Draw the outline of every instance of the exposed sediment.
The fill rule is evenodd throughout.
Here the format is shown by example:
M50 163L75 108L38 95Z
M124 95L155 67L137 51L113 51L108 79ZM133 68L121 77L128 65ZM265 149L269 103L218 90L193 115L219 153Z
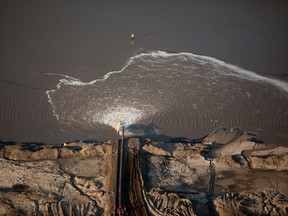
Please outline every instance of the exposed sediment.
M256 139L255 135L250 133L246 133L236 128L230 129L224 128L220 128L209 135L200 142L173 143L150 142L144 145L142 149L146 152L145 156L146 162L146 184L148 196L153 197L151 204L157 210L159 215L164 215L171 211L171 207L175 210L175 206L172 201L168 201L171 195L184 212L176 213L172 211L173 215L210 215L214 214L223 215L272 215L287 215L288 195L287 146L277 146L264 143ZM187 212L191 207L193 211ZM186 200L182 203L180 200Z
M231 129L222 128L215 131L202 140L188 140L180 143L174 142L160 142L130 138L128 144L128 160L124 163L130 167L129 189L130 213L145 212L150 215L210 215L214 213L220 215L287 215L288 207L288 145L278 146L264 143L256 139L254 135L235 128ZM115 158L115 141L104 143L92 143L78 142L64 143L60 145L18 144L12 145L0 144L0 215L111 215L113 207L114 162Z
M6 146L2 145L0 167L1 165L0 186L0 215L101 215L109 212L109 208L111 196L109 189L109 183L112 149L111 143L97 144L90 144L82 142L73 142L60 145L19 144Z
M245 192L237 193L223 193L215 198L214 204L219 215L283 215L287 215L288 207L288 198L286 193L286 195L272 189L273 190L266 190L249 193Z

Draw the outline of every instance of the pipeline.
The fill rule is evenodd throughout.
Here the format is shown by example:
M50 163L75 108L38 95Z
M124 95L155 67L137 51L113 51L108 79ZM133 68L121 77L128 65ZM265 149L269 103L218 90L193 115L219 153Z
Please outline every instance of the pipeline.
M119 135L119 131L117 131L117 159L116 170L115 187L115 191L114 210L114 215L124 215L125 211L124 210L122 196L122 181L123 163L123 156L124 138L124 126L122 126L122 135L120 140Z

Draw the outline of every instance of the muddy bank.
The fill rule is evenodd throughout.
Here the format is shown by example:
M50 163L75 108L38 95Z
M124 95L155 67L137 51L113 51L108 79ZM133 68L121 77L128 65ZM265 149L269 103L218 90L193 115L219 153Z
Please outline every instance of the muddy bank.
M93 138L100 140L106 140L110 138L113 131L107 135L101 134L99 129L96 133L94 125L88 130L84 127L63 124L56 119L53 114L53 107L49 104L46 91L54 89L63 75L73 77L86 82L101 78L109 72L121 70L129 58L146 50L165 50L178 53L185 52L209 56L255 72L259 74L287 81L288 31L288 1L247 1L243 2L231 1L165 1L161 0L153 1L111 1L107 0L89 1L59 1L55 2L31 0L29 2L12 0L10 1L0 1L0 54L1 58L0 67L0 92L1 110L0 139L7 141L29 142L33 141L57 144L69 140ZM183 132L191 133L189 129L178 129L178 134L173 133L176 128L183 124L175 124L167 134L171 136L186 136ZM258 105L259 108L269 107L275 103L264 96L260 96L268 105ZM236 121L231 124L243 128L243 123L249 126L251 122L240 122ZM131 45L130 34L134 32L136 37L134 46ZM237 101L236 105L244 112L249 106L242 107L242 103ZM278 122L287 121L287 115L281 115ZM271 126L268 132L277 132L278 128ZM102 97L101 91L98 95L94 92L91 98ZM201 132L200 137L217 127ZM190 107L185 115L191 114ZM104 127L103 132L110 129ZM263 122L262 118L256 123ZM280 107L283 100L279 100ZM288 137L279 137L283 140ZM209 97L209 101L215 97ZM275 133L271 137L279 135ZM154 77L149 81L157 79ZM257 93L264 90L260 89Z
M100 144L92 143L74 142L57 145L18 144L14 145L1 145L1 159L0 210L1 215L67 215L101 215L105 212L109 211L111 191L110 186L111 161L113 157L112 150L112 142Z
M137 182L132 182L143 198L143 204L150 215L209 215L213 214L226 215L236 214L243 215L286 215L288 206L288 148L259 142L254 135L237 129L220 128L201 140L188 140L180 142L159 142L155 140L132 138L126 140L126 150L132 151L135 159L130 159L137 173ZM81 141L56 145L22 144L0 144L0 215L35 215L39 214L60 215L111 215L113 209L116 151L116 142L112 141L101 143L86 143ZM124 166L129 166L127 161Z

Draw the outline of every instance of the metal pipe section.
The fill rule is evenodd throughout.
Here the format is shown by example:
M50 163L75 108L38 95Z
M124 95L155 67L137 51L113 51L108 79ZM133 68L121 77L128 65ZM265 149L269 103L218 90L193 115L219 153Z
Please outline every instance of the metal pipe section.
M116 153L117 151L116 165L115 169L116 173L115 180L115 192L114 197L115 195L114 200L114 212L115 210L114 214L117 214L118 204L118 196L119 184L118 179L119 181L119 169L118 171L119 163L119 139L120 141L119 136L119 131L117 131L117 146Z
M122 124L122 129L121 140L120 137L120 132L121 131L117 130L117 152L116 171L115 186L115 190L114 209L114 215L124 215L124 209L122 203L122 180L123 164L123 160L124 154L123 156L124 140L124 127Z
M119 209L121 213L120 215L124 214L124 212L122 204L122 178L123 162L123 155L124 139L124 126L122 126L122 134L120 150L120 162L119 169L120 167L119 174Z

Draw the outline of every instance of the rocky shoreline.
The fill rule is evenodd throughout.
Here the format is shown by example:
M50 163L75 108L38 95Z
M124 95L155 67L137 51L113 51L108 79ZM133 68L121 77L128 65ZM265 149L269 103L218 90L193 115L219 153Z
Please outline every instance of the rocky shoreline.
M139 153L139 171L145 205L151 215L211 215L211 213L221 215L287 215L288 211L288 146L266 144L256 139L255 135L236 129L219 128L205 138L198 140L189 140L181 142L166 142L137 138L127 138L127 149L133 149ZM0 215L111 215L113 210L116 146L116 141L101 143L89 143L80 141L55 145L27 143L23 144L14 144L0 143Z

